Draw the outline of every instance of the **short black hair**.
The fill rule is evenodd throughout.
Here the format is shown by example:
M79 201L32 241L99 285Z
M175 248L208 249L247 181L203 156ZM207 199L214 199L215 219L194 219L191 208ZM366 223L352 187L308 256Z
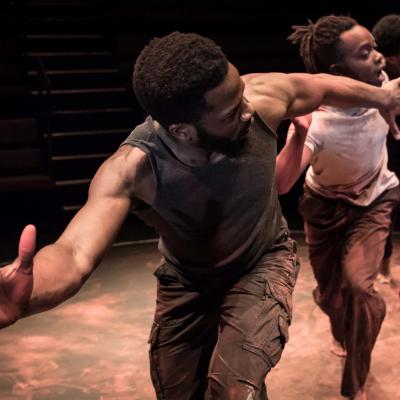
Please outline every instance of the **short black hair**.
M153 38L142 51L135 63L133 75L133 87L137 98L143 109L166 128L175 123L190 123L195 124L199 122L207 106L204 97L206 92L218 86L224 79L228 70L228 60L220 47L212 40L194 33L187 33L173 32L161 38Z
M376 23L372 30L372 33L377 43L379 51L386 57L400 55L400 15L391 14L383 17Z
M340 54L338 47L340 36L342 33L351 29L359 23L352 18L347 16L341 16L329 15L320 17L314 25L310 20L308 25L292 27L294 31L288 38L292 43L300 43L300 54L302 58L307 72L312 73L330 73L330 66L338 61Z

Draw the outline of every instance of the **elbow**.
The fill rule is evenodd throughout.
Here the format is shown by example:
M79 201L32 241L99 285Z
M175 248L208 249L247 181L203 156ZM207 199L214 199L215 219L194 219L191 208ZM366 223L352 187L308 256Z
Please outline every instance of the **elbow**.
M89 258L84 257L80 257L80 259L76 261L75 270L75 280L76 286L81 287L86 281L90 276L100 262L100 260L97 261L97 262Z

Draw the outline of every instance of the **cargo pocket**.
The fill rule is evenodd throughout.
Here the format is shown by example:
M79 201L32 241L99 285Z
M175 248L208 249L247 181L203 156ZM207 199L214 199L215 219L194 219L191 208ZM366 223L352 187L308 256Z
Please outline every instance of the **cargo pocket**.
M287 315L288 324L290 325L292 318L292 311L293 307L292 302L292 291L293 289L284 284L280 282L275 281L272 283L267 282L266 285L267 296L270 295L280 304Z
M289 339L289 321L286 313L283 309L277 316L277 323L275 328L274 326L274 333L268 336L268 338L263 346L268 356L271 367L276 365L280 359L284 348Z
M266 281L265 286L265 297L263 306L260 309L259 314L255 320L242 346L244 350L246 350L262 358L267 364L268 370L275 366L280 359L284 347L289 338L288 331L290 320L289 312L291 312L291 297L290 290L286 287L282 285L279 289L271 290Z
M266 331L263 336L264 341L260 342L257 337L248 337L241 347L245 350L248 351L261 358L267 363L267 372L277 364L281 357L285 344L288 340L288 324L287 320L284 316L278 315L274 319L270 326L266 327Z

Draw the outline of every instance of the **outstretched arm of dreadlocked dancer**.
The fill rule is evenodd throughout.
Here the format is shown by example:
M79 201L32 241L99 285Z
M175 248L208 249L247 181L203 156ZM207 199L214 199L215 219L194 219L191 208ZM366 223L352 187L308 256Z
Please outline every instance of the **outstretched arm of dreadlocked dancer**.
M100 167L90 186L88 200L84 206L76 215L56 242L42 249L34 256L35 239L36 235L34 226L28 225L21 236L18 256L14 262L0 270L0 328L10 325L21 317L49 309L61 303L77 292L100 262L106 250L112 243L130 208L133 201L138 198L145 201L140 194L145 192L146 181L152 183L151 168L145 155L141 150L127 146L123 146Z
M308 114L304 116L294 117L287 133L286 143L277 156L276 163L276 181L278 194L283 194L287 193L299 178L310 163L312 155L312 152L310 148L304 145L305 141L312 118L312 114Z
M251 102L258 113L272 129L277 129L281 120L310 113L322 104L340 107L358 107L377 108L388 123L393 134L396 138L400 138L400 132L395 121L395 116L400 113L400 78L392 81L380 88L350 78L328 74L315 74L295 73L291 74L273 73L258 73L241 76L245 83L245 97Z

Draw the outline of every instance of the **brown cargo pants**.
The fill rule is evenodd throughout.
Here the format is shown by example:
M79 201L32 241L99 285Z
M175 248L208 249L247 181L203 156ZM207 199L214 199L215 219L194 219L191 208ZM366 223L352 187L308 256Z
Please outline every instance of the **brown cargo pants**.
M291 298L299 267L295 253L296 245L285 230L271 249L254 268L238 279L231 282L220 281L202 290L189 289L183 285L170 273L156 273L158 280L156 313L150 336L150 354L151 376L158 400L267 400L265 382L266 373L279 361L284 346L288 338L288 329L292 313Z

